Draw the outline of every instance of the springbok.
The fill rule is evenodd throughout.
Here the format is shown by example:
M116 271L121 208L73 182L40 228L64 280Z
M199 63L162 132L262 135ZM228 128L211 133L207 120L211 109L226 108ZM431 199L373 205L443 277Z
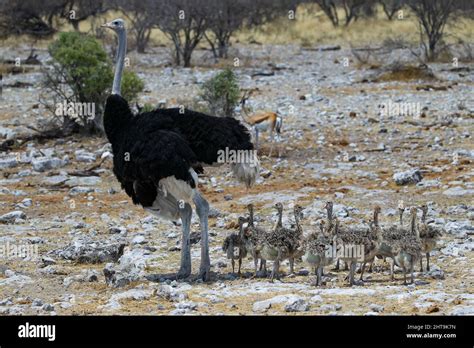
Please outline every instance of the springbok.
M282 118L279 112L264 111L258 112L250 115L245 105L246 102L255 89L253 89L245 92L241 100L242 118L245 122L251 126L255 133L255 144L257 151L259 148L259 133L269 131L270 133L271 145L269 155L271 158L274 143L275 141L280 142L281 138L280 139L282 124ZM280 148L278 156L280 157Z

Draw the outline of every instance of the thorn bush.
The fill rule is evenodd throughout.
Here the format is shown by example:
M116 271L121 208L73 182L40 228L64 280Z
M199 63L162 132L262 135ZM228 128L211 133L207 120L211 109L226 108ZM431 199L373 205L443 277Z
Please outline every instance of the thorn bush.
M225 69L225 70L217 74L202 85L201 97L208 105L210 113L217 116L226 116L230 117L234 116L235 108L238 104L240 95L240 91L236 75L234 73L231 69Z
M44 72L44 85L46 94L41 97L48 110L55 111L58 103L94 103L95 115L73 115L68 114L59 116L55 115L62 125L70 124L71 120L88 133L93 133L103 129L102 122L103 113L106 99L110 92L113 80L113 65L99 41L93 37L76 32L66 32L60 34L58 38L50 45L48 49L52 59L51 65ZM144 85L138 76L133 72L125 70L122 79L122 96L131 103L143 89Z

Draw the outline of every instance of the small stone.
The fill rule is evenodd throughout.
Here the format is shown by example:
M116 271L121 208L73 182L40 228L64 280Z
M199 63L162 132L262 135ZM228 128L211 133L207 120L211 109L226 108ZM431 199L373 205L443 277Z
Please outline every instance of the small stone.
M216 218L220 216L221 216L221 212L217 209L213 207L210 207L209 212L209 218Z
M183 301L185 302L180 302L176 304L175 305L176 308L179 309L189 310L192 311L196 309L197 308L197 304L195 302L189 301Z
M444 195L457 197L462 196L467 196L474 195L474 189L464 189L461 187L457 186L448 189L444 191L443 192Z
M474 315L474 306L457 306L448 314L453 315L460 315L464 316L468 315L470 316Z
M44 305L42 304L44 304L42 300L38 298L35 298L32 302L32 306L36 307L40 307Z
M127 230L125 227L118 226L114 226L109 228L109 233L112 234L126 234Z
M397 185L415 184L419 182L423 179L423 177L420 170L418 169L414 169L403 172L396 173L392 176Z
M307 311L309 310L309 306L307 302L302 299L298 299L294 301L289 300L291 301L285 305L284 310L287 312L302 312Z
M323 300L321 296L319 295L315 295L311 297L309 301L311 302L309 303L318 303L323 302Z
M96 156L93 153L87 152L83 150L76 150L75 153L76 160L79 162L86 162L90 163L95 161L96 160Z
M50 312L54 311L54 306L50 304L44 304L42 307L43 310L46 311Z
M16 167L19 163L16 158L2 158L4 159L0 159L0 169L4 170L4 169Z
M132 244L136 244L134 245L140 244L144 244L148 242L146 241L144 236L140 235L135 237L132 240Z
M38 172L43 172L47 170L58 168L63 166L67 164L67 161L62 160L58 158L39 157L32 160L32 165L34 170Z
M43 267L56 264L56 261L53 259L49 257L45 256L44 255L41 259L43 266Z
M255 302L252 307L253 312L261 313L265 312L269 309L271 308L271 303L268 301L257 301L259 302Z
M7 298L2 300L0 300L0 306L5 306L12 305L13 303L12 298L10 297Z
M20 211L13 211L0 216L0 222L3 223L13 223L18 219L24 220L26 219L26 215L24 212Z
M369 307L371 310L371 311L379 313L379 312L383 312L384 311L384 307L383 306L378 304L373 303L369 305Z

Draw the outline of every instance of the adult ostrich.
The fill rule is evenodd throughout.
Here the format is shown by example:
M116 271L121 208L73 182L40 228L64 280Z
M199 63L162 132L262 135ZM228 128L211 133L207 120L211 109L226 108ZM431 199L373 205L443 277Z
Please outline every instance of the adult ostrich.
M120 96L121 79L126 51L126 29L123 19L117 19L102 25L115 31L118 37L118 47L112 93L107 99L104 114L104 129L113 151L113 172L128 196L132 198L134 204L141 204L144 209L161 218L173 221L181 218L183 231L180 268L177 278L187 278L191 273L191 260L189 236L192 212L191 204L194 203L200 221L201 237L201 261L199 277L206 281L210 279L210 263L208 241L208 220L209 204L197 190L197 172L202 171L202 166L221 164L222 151L231 150L252 154L243 161L230 163L234 175L248 187L254 184L258 173L259 164L253 148L248 131L239 121L228 117L215 117L188 110L181 112L179 108L161 109L133 115L126 100Z

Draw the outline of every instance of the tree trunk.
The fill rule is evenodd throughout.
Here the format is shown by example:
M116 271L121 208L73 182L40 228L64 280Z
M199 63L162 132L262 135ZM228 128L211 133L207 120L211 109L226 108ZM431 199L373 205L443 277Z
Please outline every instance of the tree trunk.
M227 58L228 56L228 44L224 41L220 41L219 44L218 50L218 54L219 58Z

